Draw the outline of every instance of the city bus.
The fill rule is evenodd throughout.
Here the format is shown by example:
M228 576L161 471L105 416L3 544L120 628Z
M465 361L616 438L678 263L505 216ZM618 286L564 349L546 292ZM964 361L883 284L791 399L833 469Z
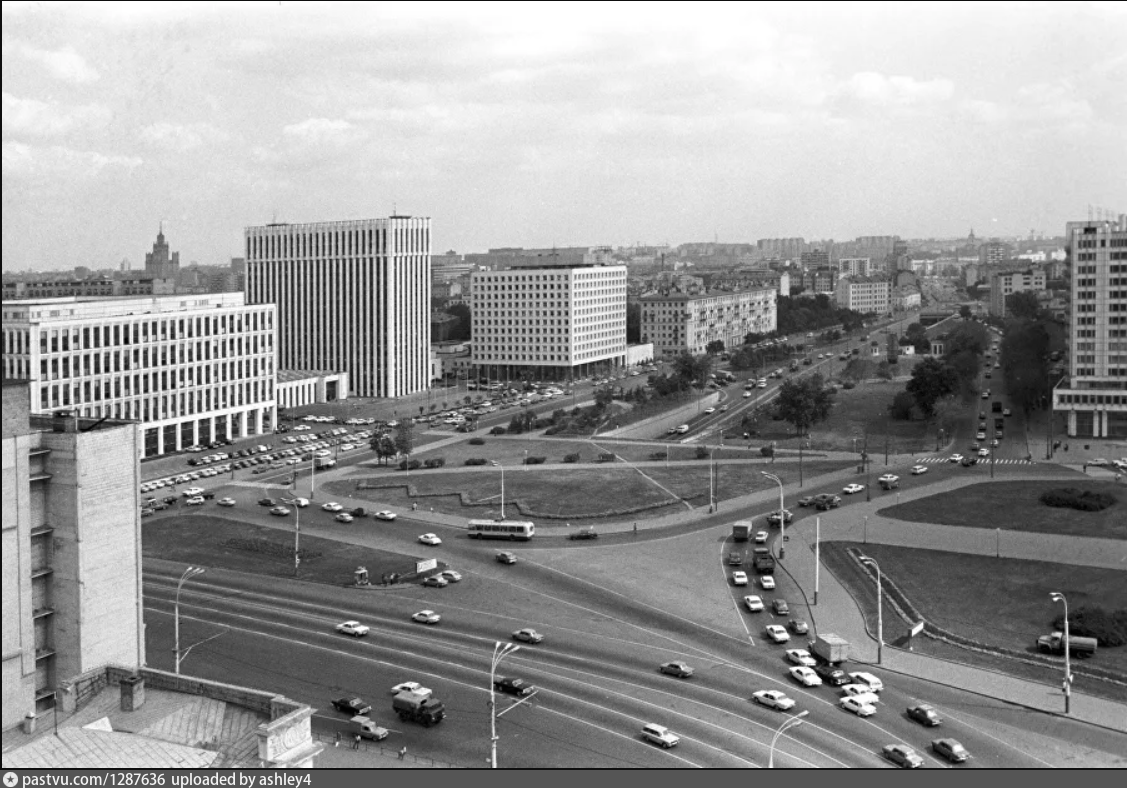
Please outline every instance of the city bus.
M468 524L468 537L473 538L485 538L519 540L526 541L531 539L536 531L533 522L481 520L470 520Z

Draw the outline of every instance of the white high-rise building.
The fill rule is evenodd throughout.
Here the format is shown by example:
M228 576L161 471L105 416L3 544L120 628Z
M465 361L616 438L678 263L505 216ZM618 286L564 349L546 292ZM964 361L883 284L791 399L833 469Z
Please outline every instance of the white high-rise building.
M278 364L285 369L347 371L354 396L394 398L425 389L429 383L431 252L430 218L394 216L388 218L301 224L273 224L245 229L248 302L276 304L278 317Z
M243 293L212 294L82 299L74 297L7 302L3 304L3 376L29 380L30 409L37 413L65 409L85 417L142 421L146 458L200 444L272 431L276 423L275 311L273 304L245 305Z
M544 377L563 379L575 375L586 376L605 363L615 367L626 364L626 328L627 268L623 265L585 265L569 262L556 266L542 259L527 265L518 264L503 270L479 271L472 274L472 363L486 374L496 377L512 376L527 368L534 368Z
M892 310L892 283L887 279L880 277L844 277L839 279L835 287L835 301L840 306L864 314L868 313L885 314Z
M1066 243L1070 251L1072 269L1068 380L1053 391L1053 411L1067 413L1067 432L1070 437L1127 438L1127 214L1121 214L1116 221L1105 220L1067 223Z

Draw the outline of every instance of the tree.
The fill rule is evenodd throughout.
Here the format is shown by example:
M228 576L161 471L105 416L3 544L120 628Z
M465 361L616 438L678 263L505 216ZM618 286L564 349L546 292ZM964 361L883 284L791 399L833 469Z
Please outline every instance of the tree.
M905 390L912 395L916 404L925 417L931 418L934 413L935 403L940 399L955 393L959 388L959 377L955 370L935 358L927 358L913 368L912 377Z
M780 388L776 406L778 415L785 421L793 425L800 435L805 434L811 426L827 418L833 405L835 393L832 388L827 388L821 374L816 373L807 377L785 381Z
M673 361L673 370L675 374L687 383L694 381L698 389L707 385L708 377L712 370L713 361L712 357L706 354L694 356L684 352Z
M1048 396L1048 384L1049 356L1051 341L1046 323L1039 319L1035 321L1023 320L1011 320L1006 322L1006 332L1002 342L1002 371L1007 393L1015 404L1027 413L1040 404L1042 398Z
M713 340L706 344L706 352L711 355L716 355L725 352L725 343L721 340Z
M901 391L896 394L890 407L890 414L893 419L898 420L911 420L916 406L914 397L908 391Z
M959 314L962 320L967 321L971 319L973 313L969 306L964 304L960 306Z
M923 325L917 322L909 325L906 330L905 335L911 345L913 345L917 354L926 355L930 353L931 349L931 342L927 335L926 330Z
M469 305L462 303L446 306L445 311L458 319L458 323L456 327L452 328L449 333L449 338L455 340L467 340L471 339L471 311Z
M397 454L395 443L389 435L385 433L381 433L370 439L370 447L376 454L379 462L384 463L390 458L394 458Z
M1020 291L1006 296L1006 309L1008 316L1017 319L1035 320L1041 311L1036 292L1032 291Z
M413 443L414 439L413 430L413 426L409 421L403 420L396 428L394 440L394 446L398 453L409 457L413 450Z
M596 406L600 409L605 409L611 404L614 398L614 387L610 385L598 386L594 393L594 399Z

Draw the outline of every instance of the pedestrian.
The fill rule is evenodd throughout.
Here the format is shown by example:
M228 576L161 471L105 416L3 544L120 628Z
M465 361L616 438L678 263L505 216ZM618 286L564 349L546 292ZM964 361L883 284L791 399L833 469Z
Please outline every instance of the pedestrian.
M412 502L412 511L417 511L418 505L417 507L417 502Z
M407 753L407 747L405 744L398 752L398 760L404 760Z
M339 747L341 740L341 734L339 730L335 732L334 739L334 747L340 748Z
M638 525L636 521L633 524L633 534L636 536L638 532Z
M360 734L355 734L353 742L353 749L358 750L360 746L361 738Z

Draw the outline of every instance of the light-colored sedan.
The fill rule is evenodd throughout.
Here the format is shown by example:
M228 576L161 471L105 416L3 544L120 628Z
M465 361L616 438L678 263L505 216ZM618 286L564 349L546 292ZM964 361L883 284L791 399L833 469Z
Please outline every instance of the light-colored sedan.
M205 499L201 496L194 496L189 498L185 500L186 505L193 506L202 505L205 503Z
M391 694L394 695L403 692L410 692L430 696L433 692L419 683L414 681L407 681L396 685L391 688Z
M764 575L759 577L760 586L765 590L775 590L776 585L774 577L770 575Z
M863 696L852 696L842 699L839 703L840 707L857 715L864 717L871 716L876 713L876 707L870 703L867 702Z
M427 624L436 624L440 622L441 616L435 612L430 610L423 610L412 615L412 619L414 622Z
M755 533L754 540L754 544L766 544L768 540L769 536L768 532L760 530Z
M354 521L354 517L349 513L345 512L341 512L336 514L334 518L336 521L344 523L350 523Z
M921 465L916 465L911 468L911 475L920 475L924 474L928 472L927 466Z
M843 493L847 495L863 492L866 486L860 484L852 483L847 485L843 489Z
M512 633L512 639L526 643L537 644L543 641L544 636L533 629L529 628L523 628Z
M767 707L785 711L794 707L796 702L787 696L783 692L776 690L771 690L767 691L760 691L754 692L752 698L754 702Z
M744 602L749 611L754 612L762 612L764 609L764 604L762 600L759 596L752 595L744 596Z
M889 473L883 475L879 477L878 482L889 483L893 483L899 481L899 477L894 474Z
M742 571L736 571L732 573L732 583L737 586L748 586L748 578L746 573Z
M442 541L438 536L432 533L427 533L419 536L418 538L418 542L426 545L433 546L441 545Z
M226 507L232 507L236 505L236 501L234 499L227 497L223 497L225 498L220 498L217 502L218 505Z
M786 651L787 659L794 664L809 667L815 667L816 661L806 649L791 649Z
M804 666L797 666L789 669L789 675L796 681L804 686L812 687L813 686L820 686L823 680L816 674L812 668Z
M357 621L346 621L336 626L337 632L355 637L360 637L367 636L370 630L368 626L364 625Z
M774 642L779 644L789 642L790 636L784 626L772 624L767 626L765 629L767 636Z
M957 453L950 456L948 461L952 463L959 463L964 459L963 455Z
M985 448L980 448L977 453L979 457L984 457L982 458L989 457L990 453L989 449Z
M384 510L382 511L378 511L373 515L375 519L387 521L391 521L395 520L398 516L393 512Z
M327 502L321 506L323 511L332 512L339 512L343 511L344 507L340 503L336 502Z

